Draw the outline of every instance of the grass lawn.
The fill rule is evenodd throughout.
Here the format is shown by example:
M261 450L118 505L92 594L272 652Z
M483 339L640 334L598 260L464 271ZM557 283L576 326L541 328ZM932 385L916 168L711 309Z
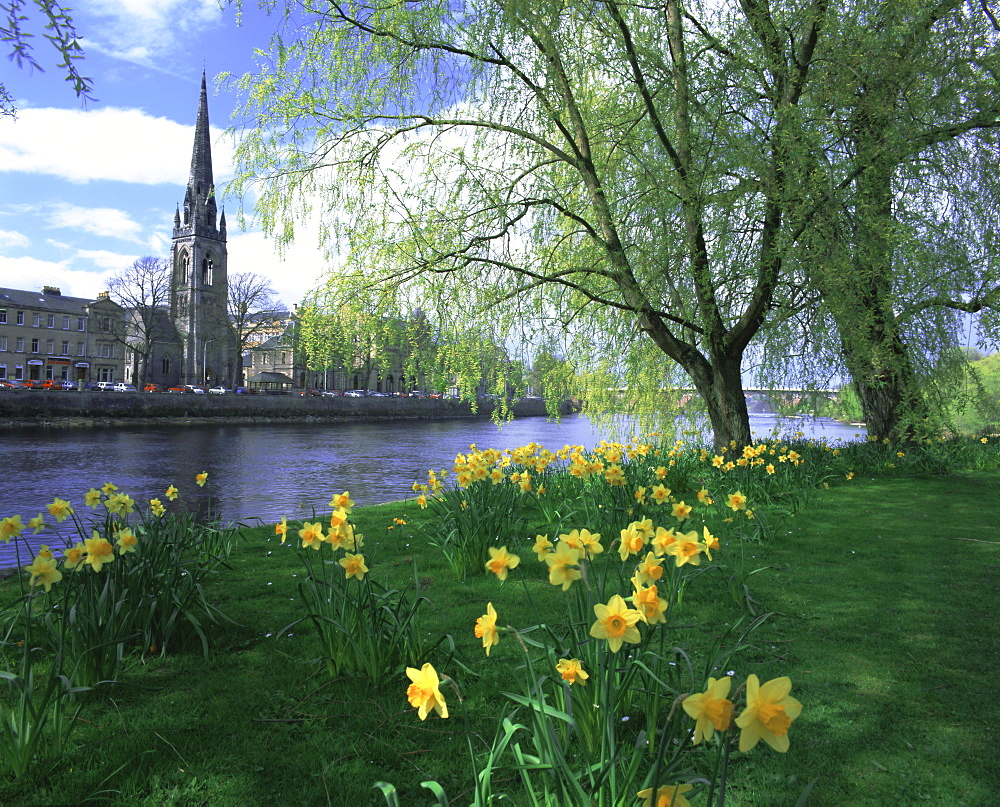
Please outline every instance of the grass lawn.
M500 718L513 710L501 691L513 688L523 656L512 638L504 636L487 660L471 627L492 601L506 624L521 628L561 617L562 598L534 561L528 541L519 547L525 575L502 584L491 575L458 581L436 550L419 540L415 528L429 517L410 502L360 509L355 518L375 578L428 598L421 625L430 637L453 636L454 652L445 643L433 658L436 668L458 681L470 716L466 724L453 692L448 693L452 719L419 721L405 700L406 678L401 674L379 689L359 679L328 677L313 625L302 621L298 584L304 571L294 548L280 545L268 529L248 530L244 541L210 583L209 597L234 621L212 627L213 654L205 660L195 640L166 656L133 657L116 683L91 694L63 759L21 779L0 781L0 803L12 805L104 803L144 805L377 805L385 803L371 785L381 779L397 785L403 806L432 802L420 781L439 780L454 804L468 804L470 776L465 731L471 731L475 749L486 752ZM740 680L753 671L763 680L788 674L805 709L790 731L791 751L781 756L762 744L747 755L732 755L727 803L738 805L794 804L805 785L818 776L810 805L996 804L1000 783L996 762L1000 714L991 686L1000 658L996 620L999 603L1000 531L995 511L1000 474L980 472L948 476L854 481L820 493L765 543L723 547L748 570L769 567L747 579L760 608L776 613L749 637L748 647L729 662ZM739 614L723 575L706 573L689 590L680 609L677 643L697 653L708 649ZM501 771L495 779L517 794L516 775ZM4 581L0 594L7 601L17 594L16 583Z
M776 540L761 549L759 559L782 569L754 577L754 590L765 606L780 613L769 627L778 659L774 672L788 669L804 707L787 756L772 755L758 771L752 755L739 761L733 777L735 802L749 804L788 804L806 781L820 776L809 804L891 805L904 804L997 805L1000 779L996 748L1000 742L1000 708L991 688L1000 664L1000 520L996 513L1000 480L996 474L970 473L943 477L865 481L825 492Z

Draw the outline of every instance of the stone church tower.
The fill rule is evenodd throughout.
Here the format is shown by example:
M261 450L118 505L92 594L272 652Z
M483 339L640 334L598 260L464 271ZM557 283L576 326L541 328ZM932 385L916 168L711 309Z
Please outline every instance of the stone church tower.
M175 211L171 255L170 317L176 328L181 344L180 384L230 384L234 360L226 305L228 292L226 214L218 215L213 175L205 74L203 72L190 172L182 209Z

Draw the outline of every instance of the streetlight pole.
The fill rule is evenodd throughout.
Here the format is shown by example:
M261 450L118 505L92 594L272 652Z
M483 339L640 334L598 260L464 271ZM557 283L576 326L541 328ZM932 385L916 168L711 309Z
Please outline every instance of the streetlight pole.
M207 346L213 342L213 339L209 339L204 342L203 349L203 383L207 384Z

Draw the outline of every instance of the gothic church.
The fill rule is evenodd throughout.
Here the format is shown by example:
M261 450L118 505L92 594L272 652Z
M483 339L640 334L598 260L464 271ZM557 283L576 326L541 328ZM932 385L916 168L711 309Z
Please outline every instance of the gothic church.
M213 174L205 73L203 72L190 171L183 206L175 212L172 237L169 318L177 332L180 351L178 372L180 384L230 383L235 359L227 312L227 238L225 212L218 214Z

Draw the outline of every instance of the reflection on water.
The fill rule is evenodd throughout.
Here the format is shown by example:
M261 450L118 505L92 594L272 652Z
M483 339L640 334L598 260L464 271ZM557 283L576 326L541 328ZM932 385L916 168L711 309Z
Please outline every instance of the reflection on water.
M425 481L427 469L451 468L455 455L475 443L481 448L513 448L533 441L554 450L568 443L593 447L602 437L585 417L573 416L556 423L542 418L520 418L499 428L490 421L474 420L226 425L167 425L97 429L52 429L29 427L0 433L3 462L0 469L0 518L19 513L25 523L56 496L69 499L80 513L88 513L81 500L87 489L112 481L139 502L160 496L174 483L189 507L215 511L225 520L275 522L283 516L299 518L326 510L332 494L348 490L360 506L405 498L414 480ZM854 439L859 429L824 419L781 420L784 433L798 431L830 441ZM765 437L780 423L772 415L750 415L753 433ZM208 471L210 484L201 490L194 485L195 473ZM0 560L8 560L0 544Z

